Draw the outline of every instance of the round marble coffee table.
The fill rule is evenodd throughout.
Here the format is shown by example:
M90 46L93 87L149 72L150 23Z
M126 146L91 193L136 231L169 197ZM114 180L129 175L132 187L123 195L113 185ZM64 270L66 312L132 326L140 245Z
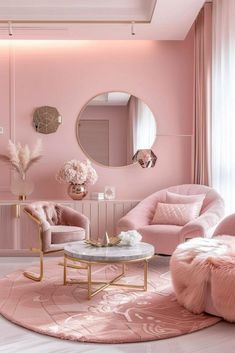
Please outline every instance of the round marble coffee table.
M138 289L146 291L147 289L148 261L154 254L154 247L147 243L141 242L133 246L124 246L120 245L109 247L95 247L82 241L71 243L65 246L64 251L64 286L68 283L88 283L88 300L92 297L109 286L117 286ZM92 281L92 265L99 264L121 264L122 270L120 274L108 282ZM133 263L136 262L144 262L144 281L143 285L129 284L119 283L118 280L125 276L125 265L129 263ZM87 270L87 281L83 282L67 281L67 266ZM76 261L84 265L80 266L68 264L68 260ZM92 285L102 284L99 288L92 292Z

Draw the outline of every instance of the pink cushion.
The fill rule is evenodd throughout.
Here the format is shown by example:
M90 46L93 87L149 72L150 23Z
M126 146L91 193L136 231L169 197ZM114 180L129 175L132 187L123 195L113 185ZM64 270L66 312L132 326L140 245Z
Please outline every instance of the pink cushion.
M80 227L70 226L60 225L56 225L58 226L51 226L51 243L54 244L69 243L67 242L83 240L85 237L85 231L84 229Z
M205 199L206 194L189 195L185 195L174 193L167 191L166 194L166 203L179 204L184 204L197 202L201 202L202 205L204 199Z
M152 224L162 224L177 225L182 226L191 221L195 219L199 216L201 208L201 202L190 203L184 204L174 204L160 203L160 201L157 205L157 208L152 221Z

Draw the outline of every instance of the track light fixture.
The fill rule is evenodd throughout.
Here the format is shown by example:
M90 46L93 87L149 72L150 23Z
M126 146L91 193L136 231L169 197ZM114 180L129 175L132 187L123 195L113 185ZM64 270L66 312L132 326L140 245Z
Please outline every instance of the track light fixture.
M12 23L10 20L8 23L8 33L10 37L13 36Z
M135 22L133 20L131 23L131 35L134 36L135 34L134 26Z

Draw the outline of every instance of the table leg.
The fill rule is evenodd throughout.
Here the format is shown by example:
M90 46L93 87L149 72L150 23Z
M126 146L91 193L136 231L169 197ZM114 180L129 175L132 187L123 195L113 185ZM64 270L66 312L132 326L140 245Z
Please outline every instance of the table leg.
M144 260L144 291L147 291L147 287L148 273L148 261L146 260Z
M88 263L87 267L88 265L87 271L89 272L87 273L88 277L88 298L90 299L92 295L91 290L91 284L92 280L91 275L91 264Z
M68 284L67 283L67 259L65 255L64 257L64 285Z

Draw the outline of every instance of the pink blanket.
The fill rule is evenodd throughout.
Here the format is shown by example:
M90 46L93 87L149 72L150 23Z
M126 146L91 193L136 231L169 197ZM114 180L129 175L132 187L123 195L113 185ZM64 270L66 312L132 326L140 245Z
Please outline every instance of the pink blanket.
M211 301L218 315L231 322L235 322L235 237L226 235L222 235L211 239L203 238L195 238L179 245L171 257L170 267L173 284L177 299L180 304L190 311L198 314L207 310L208 296L210 296L209 301Z

